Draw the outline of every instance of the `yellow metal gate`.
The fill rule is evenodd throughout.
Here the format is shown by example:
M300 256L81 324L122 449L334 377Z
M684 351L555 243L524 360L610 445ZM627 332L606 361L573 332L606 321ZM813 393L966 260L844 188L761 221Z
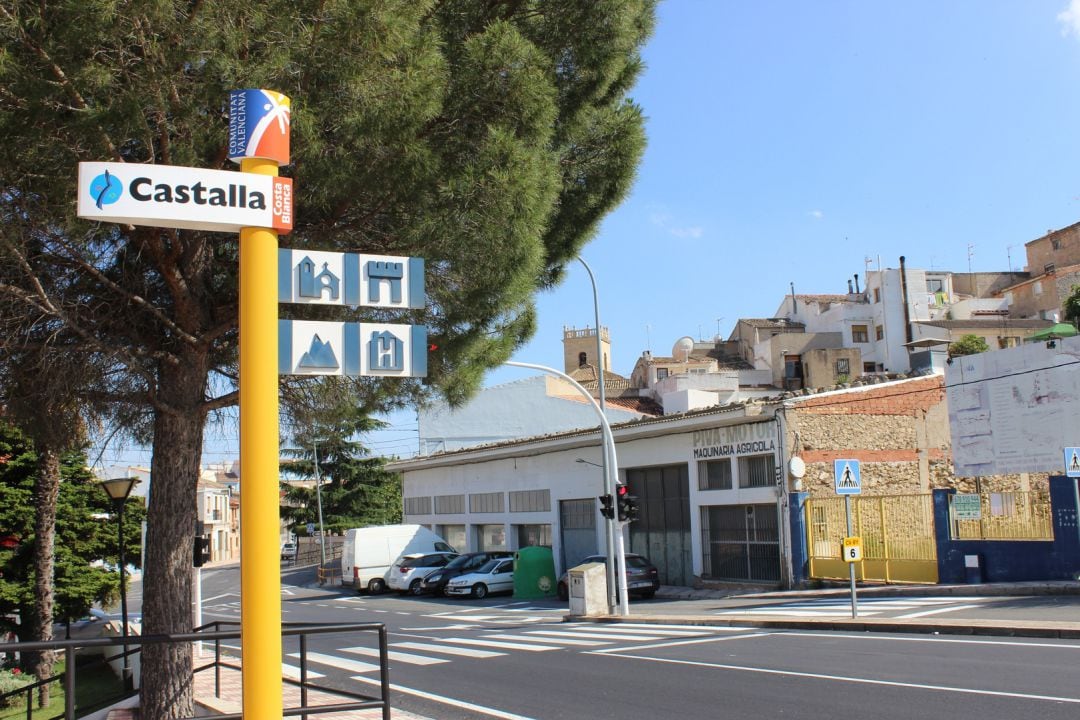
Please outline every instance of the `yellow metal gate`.
M853 535L862 538L863 560L855 564L856 579L894 583L936 583L938 579L932 494L866 497L852 496ZM847 533L844 497L808 499L805 505L810 577L820 579L847 579L849 575L847 565L841 558L842 539Z

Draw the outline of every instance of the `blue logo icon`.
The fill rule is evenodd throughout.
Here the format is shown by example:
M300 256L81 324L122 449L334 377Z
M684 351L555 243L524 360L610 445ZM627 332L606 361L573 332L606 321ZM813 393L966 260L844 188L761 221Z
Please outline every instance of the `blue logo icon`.
M94 178L90 184L90 192L98 209L102 209L104 205L117 202L121 197L123 190L123 185L119 179L111 175L106 169L105 173Z

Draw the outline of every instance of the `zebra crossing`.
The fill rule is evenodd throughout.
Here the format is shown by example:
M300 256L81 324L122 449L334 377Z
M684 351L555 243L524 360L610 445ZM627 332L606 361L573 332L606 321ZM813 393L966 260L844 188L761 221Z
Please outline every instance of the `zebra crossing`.
M898 619L910 619L972 609L991 598L983 597L924 597L920 598L858 598L859 613L860 617L885 616ZM803 601L717 611L717 615L770 617L774 616L811 618L850 617L851 611L850 596L831 598L822 598Z
M514 653L540 653L564 650L588 652L621 646L727 635L744 631L736 628L675 625L621 623L609 626L590 623L561 623L529 627L516 632L504 632L496 628L470 636L437 637L431 636L389 641L388 658L392 665L398 663L419 667L434 666L461 660L486 660ZM355 675L377 672L379 652L377 647L351 647L339 648L331 653L307 652L308 667L323 666ZM298 669L291 663L286 663L287 672L295 674ZM299 661L300 653L287 653L287 658Z

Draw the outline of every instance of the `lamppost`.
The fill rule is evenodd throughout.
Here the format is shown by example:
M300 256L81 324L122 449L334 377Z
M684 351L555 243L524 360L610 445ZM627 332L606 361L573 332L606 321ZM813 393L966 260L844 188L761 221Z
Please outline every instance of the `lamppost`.
M118 519L118 557L120 572L120 588L122 624L121 631L123 642L122 671L125 693L131 693L133 684L129 664L127 639L128 635L128 615L126 591L126 558L124 536L123 512L126 501L135 485L139 482L139 478L127 477L101 481L102 487L111 499L116 510Z
M319 527L320 563L319 569L317 574L320 586L323 584L323 574L326 564L325 541L325 533L323 519L323 510L321 496L321 481L317 448L317 443L313 442L314 471L315 477L317 499Z

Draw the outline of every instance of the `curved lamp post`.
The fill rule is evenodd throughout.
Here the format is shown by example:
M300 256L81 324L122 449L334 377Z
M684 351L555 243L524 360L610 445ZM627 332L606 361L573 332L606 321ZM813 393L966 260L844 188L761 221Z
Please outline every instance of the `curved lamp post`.
M570 376L553 368L536 364L511 361L506 361L506 365L537 370L558 376L571 384L585 397L599 417L601 428L601 439L605 458L611 458L605 465L605 493L616 498L617 472L617 465L615 445L609 422L597 402L588 391ZM614 568L615 578L619 593L618 608L620 615L629 615L624 549L622 531L614 519L607 519L607 526L614 552L614 565L612 561L612 554L608 555L608 566ZM615 605L610 602L611 586L609 584L609 607L614 614Z
M101 485L112 501L117 513L118 523L118 557L120 572L120 588L122 625L121 632L123 640L122 673L125 693L129 693L134 689L129 664L127 639L128 635L128 615L126 591L126 558L124 538L123 510L129 495L140 479L131 477L126 477L101 481Z

